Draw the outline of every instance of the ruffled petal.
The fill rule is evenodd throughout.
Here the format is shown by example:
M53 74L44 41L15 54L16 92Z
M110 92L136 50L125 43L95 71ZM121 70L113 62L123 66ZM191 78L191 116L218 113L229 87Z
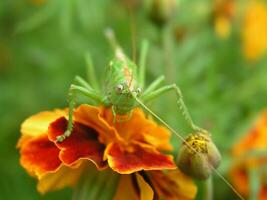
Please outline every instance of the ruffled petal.
M154 148L149 145L142 144L138 143L133 143L125 145L121 145L114 143L108 146L105 153L108 159L108 163L111 168L119 173L124 174L129 174L137 171L144 170L153 170L172 169L177 168L173 161L173 157L169 155L165 155L161 153Z
M112 111L109 109L103 110L106 111L102 113L103 118L110 124L108 125L115 127L120 136L126 141L133 141L133 140L147 143L153 145L155 148L163 150L171 150L172 148L171 144L169 143L170 137L171 135L169 131L163 127L158 125L152 119L148 119L145 115L143 111L137 108L133 110L133 111L130 119L126 121L114 123L113 117L114 118Z
M80 164L76 167L78 168L72 168L65 166L62 165L56 172L46 174L40 179L37 186L37 190L41 193L43 194L49 191L53 191L56 190L61 189L67 186L73 186L77 183L84 168L83 165Z
M17 147L21 147L25 140L26 141L32 137L38 136L45 133L48 129L49 124L58 118L64 116L66 116L67 112L66 110L60 110L58 109L54 111L47 111L41 112L30 117L23 122L21 126L21 130L20 130L22 135L17 145Z
M49 172L53 172L55 171L60 167L61 163L60 159L58 158L60 150L54 145L54 143L47 139L49 138L45 134L31 139L24 143L20 150L21 157L20 158L20 162L23 167L32 175L35 175L39 177L39 178L45 174Z
M87 105L81 105L74 111L75 121L87 126L90 127L94 128L98 133L98 138L102 143L107 144L112 142L121 140L121 139L117 132L115 128L109 125L105 118L102 117L102 113L107 109L103 107L98 107Z
M182 173L179 169L175 170L172 170L165 173L166 172L158 171L153 171L147 172L149 176L151 182L159 196L160 197L166 200L191 200L195 198L197 192L197 188L196 186L190 178Z
M103 160L103 156L105 145L101 144L98 140L98 132L92 128L76 122L75 121L73 130L71 136L67 138L61 143L56 143L56 137L64 133L67 128L68 121L63 117L58 119L54 122L50 124L48 134L50 140L53 141L60 150L59 159L66 165L71 165L75 164L78 160L82 159L86 159L92 161L98 168L102 168L106 166L106 162Z

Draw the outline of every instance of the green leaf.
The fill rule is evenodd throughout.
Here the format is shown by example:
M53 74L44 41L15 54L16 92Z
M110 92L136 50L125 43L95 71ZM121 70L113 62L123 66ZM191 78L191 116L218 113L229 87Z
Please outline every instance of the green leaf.
M48 1L46 5L40 10L35 13L31 16L24 20L18 23L16 27L16 33L22 33L27 32L39 27L48 21L55 13L58 6L58 1L55 1L51 0L53 1Z
M59 22L63 35L68 36L70 34L72 26L71 28L71 26L73 17L73 13L74 1L72 0L62 0L61 3L61 8L59 12Z

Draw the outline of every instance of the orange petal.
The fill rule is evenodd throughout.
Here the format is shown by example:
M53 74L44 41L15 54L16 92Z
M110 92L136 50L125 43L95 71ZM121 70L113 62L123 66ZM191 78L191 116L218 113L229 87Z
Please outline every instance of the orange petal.
M115 127L121 137L126 141L130 141L134 140L142 142L148 143L154 146L155 148L165 150L169 150L173 149L169 142L171 133L166 129L161 126L157 125L152 119L147 118L142 110L137 108L133 110L131 117L129 120L123 122L115 123L113 121L113 115L112 111L107 109L103 112L102 116L110 125L111 126Z
M267 186L263 186L261 189L259 196L259 200L266 200L267 196Z
M250 1L247 8L245 12L244 20L242 30L243 47L245 55L248 59L254 61L262 57L267 51L267 36L266 38L267 32L267 5L265 1Z
M32 139L28 141L21 147L20 152L21 156L20 161L21 165L32 175L35 175L39 177L39 178L45 174L49 172L52 172L57 170L61 164L61 162L59 158L58 158L60 150L54 145L54 143L48 140L47 135L44 134Z
M256 121L251 130L234 146L233 151L234 156L239 156L243 153L245 153L250 150L257 149L266 149L267 145L267 111L264 111L259 117Z
M71 165L75 164L78 160L83 159L87 159L93 162L98 168L102 168L106 166L106 162L103 159L103 153L106 145L101 144L98 140L98 133L94 129L81 124L75 122L73 130L71 136L67 138L61 143L56 143L56 137L64 133L67 128L68 121L63 117L58 119L54 122L50 124L48 134L50 140L55 142L56 146L61 150L59 156L63 163L67 165Z
M109 166L115 171L122 174L129 174L137 171L144 170L151 170L172 169L177 168L173 161L173 157L168 155L168 156L161 153L154 148L149 145L146 145L138 143L134 143L126 145L120 145L116 143L113 143L108 146L106 150L105 155L107 155L108 161Z
M67 186L73 186L77 183L84 168L80 164L78 168L72 168L65 166L62 165L56 172L46 174L40 179L37 186L37 190L41 193L43 194L49 191L53 191L56 190L61 189Z
M49 124L58 118L66 115L66 110L56 110L53 112L48 111L42 112L41 112L30 117L23 122L21 126L21 130L22 136L19 141L17 145L17 147L19 147L26 141L30 138L33 137L38 136L45 133L48 129Z
M244 166L235 166L235 167L231 169L230 174L232 181L233 184L235 188L237 188L239 192L243 195L248 195L249 192L249 188L248 181L249 183L248 176L246 171L247 170L242 167Z
M197 188L193 182L189 177L185 175L178 169L176 170L172 170L165 173L161 171L153 171L147 172L151 181L153 186L154 186L156 191L159 195L162 198L166 200L190 200L195 198L197 192Z
M105 144L107 144L114 141L120 140L120 137L114 127L110 126L107 122L106 119L101 116L105 109L104 107L98 107L87 105L81 105L74 111L75 121L76 121L82 124L95 129L98 133L99 141L100 141Z

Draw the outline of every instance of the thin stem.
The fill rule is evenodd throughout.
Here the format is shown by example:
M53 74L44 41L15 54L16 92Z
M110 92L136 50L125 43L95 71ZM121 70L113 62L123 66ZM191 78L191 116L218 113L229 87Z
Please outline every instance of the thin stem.
M260 180L257 168L251 168L249 171L249 187L250 189L249 200L256 200L258 199L258 195L260 188Z
M203 182L204 190L203 196L203 200L213 200L213 183L212 174L208 179Z
M95 71L91 55L88 51L85 55L86 62L87 66L87 75L89 83L93 86L93 88L99 91L99 87L100 88L98 83L97 78L95 74Z
M140 85L143 87L145 86L145 82L146 74L145 76L146 66L146 61L148 50L148 41L144 40L142 43L141 52L138 65L139 65L139 73L138 73Z
M163 51L163 64L165 68L165 74L167 79L169 83L175 82L175 76L176 72L172 54L173 54L172 36L171 31L171 25L169 24L161 28L161 33L160 31L161 37L161 44Z

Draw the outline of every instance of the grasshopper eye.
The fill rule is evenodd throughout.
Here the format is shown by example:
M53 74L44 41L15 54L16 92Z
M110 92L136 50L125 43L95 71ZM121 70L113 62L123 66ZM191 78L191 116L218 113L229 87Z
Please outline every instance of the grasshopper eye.
M123 91L124 87L122 84L118 84L116 87L116 91L117 93L121 93Z
M139 95L142 91L142 90L139 86L136 90L136 91Z

